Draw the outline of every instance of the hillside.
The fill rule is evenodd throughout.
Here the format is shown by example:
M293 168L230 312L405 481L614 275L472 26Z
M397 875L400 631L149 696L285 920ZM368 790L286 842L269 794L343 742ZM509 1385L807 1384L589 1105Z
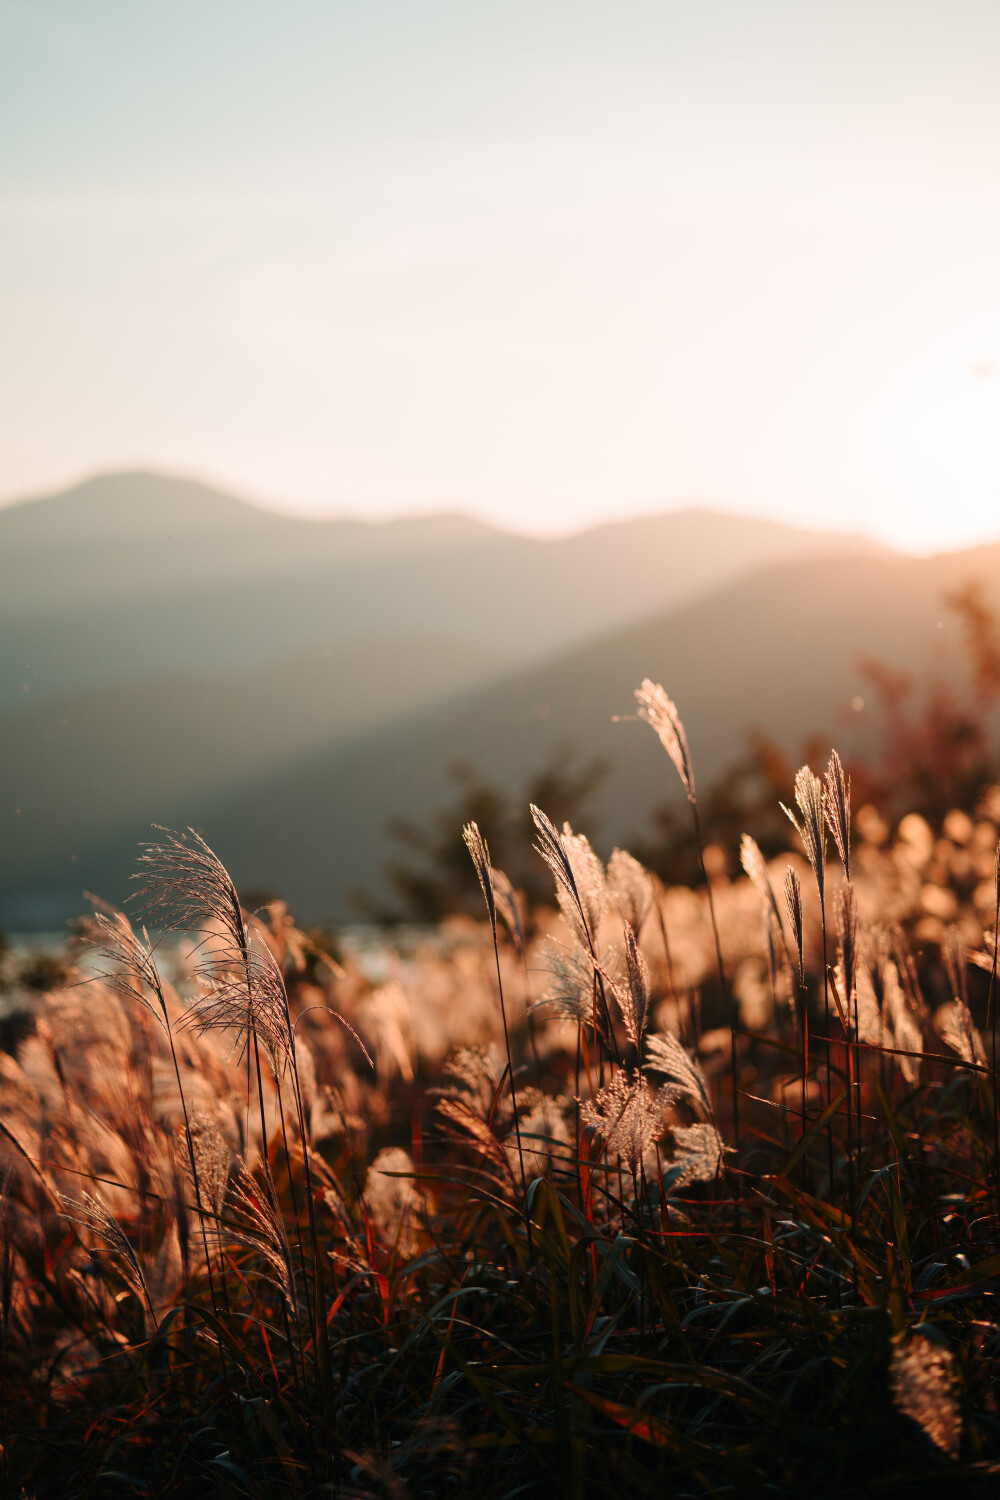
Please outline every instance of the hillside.
M419 818L449 795L445 768L454 757L464 756L491 778L511 786L546 759L554 745L570 743L584 754L607 753L616 767L606 789L599 844L630 839L655 804L678 794L675 775L660 747L644 725L611 722L632 709L631 690L645 674L663 681L679 705L687 727L697 775L703 786L738 753L750 726L762 726L793 752L807 733L824 728L845 750L871 732L869 715L850 712L850 702L864 687L856 664L866 654L919 674L953 670L957 636L941 604L942 591L972 577L983 578L996 596L1000 546L921 560L848 556L767 568L682 608L661 611L604 639L515 672L311 755L234 791L203 795L153 816L202 826L240 882L282 890L305 920L346 916L348 891L360 885L376 888L388 846L384 825L394 813ZM119 898L145 823L137 814L77 849L71 866L65 842L48 836L18 870L4 869L2 890L40 900L47 892L54 912L84 883Z
M682 603L768 562L854 547L874 551L872 543L705 511L686 511L601 526L569 537L539 538L510 534L463 516L438 515L376 523L347 520L307 520L262 509L188 480L138 474L97 478L62 494L0 509L0 709L29 696L59 696L161 677L251 671L289 656L366 640L411 636L457 640L484 652L483 678L500 658L511 666L543 659L662 608Z
M4 869L16 879L101 838L107 828L136 820L146 826L154 819L186 817L184 809L209 796L223 794L308 754L382 728L481 679L485 656L458 643L417 638L367 641L283 660L245 673L173 677L94 690L90 694L26 702L4 715L0 757L0 782L15 798L0 809Z
M347 892L359 885L377 888L387 852L386 821L399 812L416 819L452 796L444 771L450 758L463 755L492 781L513 787L563 742L585 755L607 754L614 768L602 795L601 848L630 841L656 804L681 797L677 776L654 736L641 723L613 723L614 716L633 712L632 690L646 674L664 683L679 705L687 730L697 776L703 787L741 752L749 729L761 725L793 754L815 730L847 750L875 732L870 717L851 711L853 697L869 691L857 667L861 657L875 657L919 676L955 670L958 635L941 604L942 591L975 576L987 580L994 602L1000 604L1000 546L924 559L841 558L765 570L680 610L665 612L592 645L467 694L443 713L420 713L395 728L391 737L372 736L301 765L294 777L263 780L250 794L204 802L197 815L244 881L281 890L310 918L348 911Z

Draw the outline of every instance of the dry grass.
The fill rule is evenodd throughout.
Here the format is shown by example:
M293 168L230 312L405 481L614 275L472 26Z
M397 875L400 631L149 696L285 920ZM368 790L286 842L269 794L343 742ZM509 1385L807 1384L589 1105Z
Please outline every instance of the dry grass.
M140 861L140 924L100 908L87 936L105 951L103 978L84 980L78 946L0 1052L0 1319L4 1487L6 1495L444 1496L474 1483L481 1496L989 1494L1000 1471L996 1378L999 1271L996 1050L997 789L935 829L913 814L891 831L870 806L851 814L849 785L836 759L823 779L803 767L794 787L803 850L768 863L750 840L741 849L745 876L730 880L704 849L702 887L665 889L621 850L605 866L583 836L533 810L541 854L554 874L556 906L526 913L474 827L465 830L489 921L456 920L372 981L357 963L333 964L276 903L257 918L244 912L222 863L196 836L163 834ZM682 724L666 694L647 682L640 700L697 804ZM840 861L826 862L828 826Z

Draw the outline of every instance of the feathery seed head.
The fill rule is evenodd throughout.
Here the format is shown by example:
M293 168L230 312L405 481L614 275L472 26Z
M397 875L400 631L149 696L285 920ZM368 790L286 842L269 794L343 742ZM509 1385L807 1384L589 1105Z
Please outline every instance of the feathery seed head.
M802 766L797 773L795 780L795 799L801 814L801 823L794 812L784 804L780 805L798 833L813 871L822 904L825 893L826 838L826 821L825 796L821 782L808 766Z
M967 978L967 950L958 927L952 924L948 929L942 947L942 956L954 1000L967 1006L968 1001Z
M473 821L463 826L462 835L473 861L486 903L494 938L496 934L496 906L494 894L488 848L477 824Z
M591 925L591 915L596 912L598 919L603 908L603 873L599 862L585 839L574 834L567 823L561 836L548 818L536 805L530 803L530 810L539 838L534 847L548 865L556 881L557 897L563 914L582 946L592 954L596 951L597 928ZM578 872L584 888L578 883Z
M688 1053L673 1032L649 1034L645 1046L645 1072L665 1076L669 1081L668 1087L671 1092L671 1103L683 1101L704 1118L711 1118L713 1113L707 1081L698 1061Z
M412 1178L416 1168L410 1156L403 1148L389 1147L380 1151L368 1169L364 1187L364 1196L370 1222L378 1238L386 1248L394 1248L404 1255L411 1255L417 1244L417 1220L424 1199Z
M751 835L744 833L741 840L740 851L741 864L763 903L770 907L781 931L781 920L777 900L764 857L758 845Z
M88 925L88 937L115 966L110 972L103 972L97 976L123 997L134 1000L150 1013L162 1028L166 1022L166 1004L159 972L145 928L140 939L123 913L92 897L97 908Z
M474 1114L484 1122L489 1123L497 1112L507 1107L499 1090L505 1073L505 1060L496 1046L487 1047L479 1045L471 1047L459 1047L450 1057L444 1066L444 1075L450 1081L434 1091L443 1099L459 1100L468 1105Z
M277 1067L279 1058L289 1059L292 1051L292 1033L284 982L279 966L265 940L254 941L252 928L245 920L235 885L222 863L200 835L189 829L183 835L163 828L161 842L144 844L135 896L142 899L142 912L159 917L172 930L200 930L205 934L197 974L204 987L188 1011L187 1023L198 1029L233 1029L237 1047L246 1045L251 1034L264 1043Z
M235 1033L234 1050L241 1053L252 1035L266 1047L276 1071L290 1060L294 1049L293 1034L286 989L280 968L266 943L253 941L251 931L247 928L245 956L238 958L226 942L218 948L206 947L197 972L203 986L191 1002L184 1023L198 1031L231 1031Z
M96 1247L91 1253L111 1256L131 1289L138 1296L151 1320L155 1319L146 1279L135 1249L116 1217L101 1200L85 1190L79 1200L62 1194L66 1209L66 1217L86 1228L104 1242L102 1246Z
M622 917L638 936L652 903L652 889L649 874L639 862L625 850L616 848L611 855L607 870L607 892L609 901L617 907Z
M961 1417L955 1385L954 1366L951 1354L920 1333L897 1336L891 1362L890 1377L893 1400L900 1411L917 1423L936 1446L952 1458L957 1458L961 1439Z
M503 920L507 928L509 936L518 955L523 956L526 946L522 905L522 897L504 872L498 868L490 867L489 874L497 912Z
M858 913L856 896L852 885L846 883L836 894L836 913L839 937L840 955L845 987L844 1002L849 1009L857 984L858 943L857 938Z
M884 999L882 1013L883 1028L887 1020L894 1046L898 1049L897 1062L901 1072L908 1083L913 1084L919 1079L921 1065L919 1057L904 1055L923 1052L923 1040L921 1031L908 1004L896 964L890 959L885 965L884 982Z
M647 677L634 693L639 705L639 717L651 725L674 764L690 801L696 801L693 772L684 727L674 703L660 686Z
M132 878L140 883L133 895L140 900L143 913L160 917L173 930L197 929L210 920L219 924L236 953L242 957L248 945L247 931L235 885L221 862L201 836L191 828L182 833L160 827L161 841L143 844L139 860L140 868Z
M796 950L799 986L804 986L805 980L803 930L803 910L801 884L795 871L790 865L786 871L784 883L784 895Z
M624 1161L634 1180L645 1162L651 1159L654 1146L664 1127L664 1112L669 1101L652 1091L640 1075L631 1081L623 1071L618 1071L607 1086L596 1094L593 1100L584 1101L581 1105L581 1119L589 1125L596 1126L604 1141L607 1150L616 1154Z
M698 1122L689 1126L673 1126L672 1131L678 1149L670 1165L680 1170L673 1185L680 1187L696 1181L713 1181L721 1170L726 1149L714 1124L710 1122Z
M851 801L850 778L846 776L837 750L832 750L825 777L825 813L828 826L834 838L844 868L846 879L850 881L850 839Z
M974 1023L968 1003L967 971L968 955L958 927L951 925L940 948L954 998L951 1006L947 1008L947 1018L941 1028L941 1038L968 1062L982 1064L987 1060L982 1038Z
M201 1114L191 1119L190 1138L202 1201L215 1217L216 1222L213 1228L217 1230L225 1201L233 1159L232 1147L218 1126L217 1122L207 1115ZM185 1170L190 1174L190 1163L184 1162Z
M569 823L564 821L561 837L562 844L571 867L590 933L596 938L603 915L607 899L607 888L604 868L585 835L574 833Z
M594 963L587 951L579 946L567 947L550 939L546 940L542 953L542 962L550 977L549 986L533 1008L550 1007L557 1015L578 1025L589 1026L593 1024Z
M647 963L637 944L632 928L626 924L624 930L625 955L627 982L624 986L618 983L602 969L603 976L610 986L621 1014L629 1041L638 1049L641 1045L646 1023L649 997L649 972Z
M232 1191L232 1202L235 1209L244 1216L245 1227L237 1227L227 1219L225 1227L227 1240L260 1254L267 1268L266 1277L283 1295L290 1310L294 1307L294 1276L289 1244L283 1218L272 1200L271 1192L266 1186L263 1190L245 1163L241 1161Z
M891 959L891 939L885 928L878 926L871 929L863 946L862 956L874 999L880 1014L884 1011L890 971L896 972ZM898 974L895 980L898 986Z

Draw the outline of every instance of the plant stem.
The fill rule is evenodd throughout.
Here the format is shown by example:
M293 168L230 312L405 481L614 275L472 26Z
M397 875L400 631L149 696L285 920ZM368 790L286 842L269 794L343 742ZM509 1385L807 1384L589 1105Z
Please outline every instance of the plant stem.
M737 1016L734 1004L730 996L724 968L718 927L712 890L705 863L697 800L689 795L701 871L706 890L720 981L726 1006L730 1019L731 1061L731 1078L733 1105L734 1146L739 1153L739 1101L737 1055Z

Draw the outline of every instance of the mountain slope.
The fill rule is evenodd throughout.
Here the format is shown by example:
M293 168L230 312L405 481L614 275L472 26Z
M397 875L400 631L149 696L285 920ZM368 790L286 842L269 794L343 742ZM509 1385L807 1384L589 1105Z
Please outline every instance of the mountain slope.
M53 862L102 837L106 829L137 818L143 823L186 817L188 808L208 796L223 794L314 752L387 725L480 680L489 663L461 643L415 638L364 642L265 665L249 673L168 678L24 704L4 715L0 752L0 782L5 794L0 807L0 869L25 881Z
M93 480L65 494L0 510L0 709L29 696L75 693L153 677L243 671L305 651L412 634L462 640L514 665L547 657L660 609L685 602L765 563L873 544L705 511L687 511L623 522L560 538L517 537L462 516L432 516L381 523L301 519L262 510L193 482L150 475L119 475Z
M747 728L758 724L792 750L808 732L824 728L844 748L873 729L848 706L865 687L856 663L863 654L915 672L954 670L957 632L941 607L941 592L974 576L984 579L996 599L1000 546L928 559L850 557L816 560L762 570L678 610L662 612L594 643L511 674L311 757L236 791L196 798L181 819L199 824L240 882L282 890L306 920L346 915L350 888L377 885L388 846L384 824L395 813L419 819L448 796L445 768L453 757L465 756L488 776L510 787L545 760L553 745L571 741L582 754L609 753L615 768L606 792L601 844L627 839L642 825L653 805L680 793L674 771L648 727L611 720L632 710L632 690L645 674L661 680L678 702L688 732L697 776L703 786L739 752ZM79 872L109 895L120 896L142 826L136 817L77 853ZM35 890L68 892L77 867L52 859L34 869ZM16 889L7 870L2 889Z

